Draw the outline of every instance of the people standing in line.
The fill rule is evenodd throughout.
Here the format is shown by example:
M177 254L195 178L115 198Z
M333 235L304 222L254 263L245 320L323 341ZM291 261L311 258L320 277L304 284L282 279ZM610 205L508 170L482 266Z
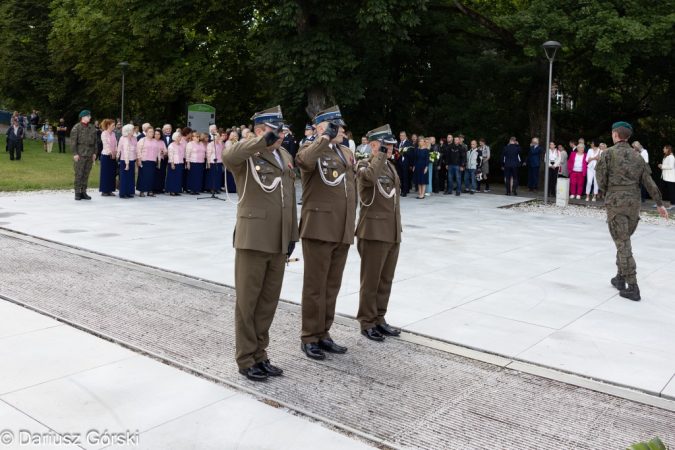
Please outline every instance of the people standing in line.
M580 199L583 192L584 179L585 179L587 172L587 162L584 144L582 143L577 145L577 150L570 155L567 165L568 165L568 171L570 175L570 199Z
M137 140L137 162L139 169L136 189L139 191L139 197L143 197L147 196L154 197L153 189L154 177L157 164L159 151L162 144L159 138L155 139L154 130L150 124L144 124L144 136Z
M388 325L385 316L387 311L400 248L402 226L399 201L400 193L400 181L393 163L389 161L394 149L395 140L388 124L367 133L371 151L368 158L360 161L356 168L361 205L356 231L358 252L361 258L359 304L357 319L360 324L361 333L369 339L376 341L384 341L386 336L399 336L401 332Z
M539 181L539 173L541 156L542 150L539 144L539 139L536 137L532 139L529 151L525 162L522 164L527 167L528 173L528 191L531 192L538 193Z
M502 155L502 169L505 173L506 193L507 196L512 195L517 196L518 178L518 170L521 165L522 161L521 155L522 151L521 147L517 144L515 137L511 137L508 145L504 147Z
M430 145L429 149L430 151L430 155L435 155L434 161L432 165L432 193L439 193L440 189L440 179L439 175L441 166L442 166L440 159L440 145L436 142L436 138L432 135L429 139Z
M479 145L479 149L481 152L482 163L481 164L481 176L477 183L477 191L480 192L481 190L481 181L485 181L485 188L484 193L490 193L489 178L489 162L491 158L491 151L490 147L486 143L485 138L480 138L478 141Z
M662 163L658 166L662 171L661 180L662 178L662 192L666 192L670 203L668 210L672 210L675 203L675 157L673 154L673 149L672 145L666 145L663 150L664 152L664 157Z
M405 131L401 131L400 134L400 141L398 147L398 153L396 161L396 165L399 176L401 180L402 192L401 196L406 198L409 191L409 170L412 154L414 150L412 142L407 139L407 135Z
M91 118L91 114L89 110L84 110L79 113L80 122L74 126L71 132L71 150L73 154L75 176L74 180L75 200L90 200L91 198L86 191L90 172L97 156L97 130L90 122Z
M135 126L128 124L123 126L122 131L122 136L118 144L118 152L117 156L119 160L119 197L125 199L133 198L135 194L135 170L137 163L136 147L137 142L133 134Z
M185 127L181 129L182 140L180 144L182 148L182 153L184 158L183 179L183 192L187 192L187 179L188 175L186 153L187 155L187 145L191 142L192 138L192 129L189 127Z
M203 184L204 169L205 165L206 147L205 145L208 141L208 134L204 133L200 134L196 131L192 133L192 140L187 144L186 151L186 166L188 173L186 189L190 195L198 195L202 188Z
M223 176L222 169L222 152L224 147L222 141L222 136L216 133L214 139L207 144L205 159L206 163L206 169L205 186L208 191L212 194L220 193L220 190Z
M102 196L115 196L114 192L116 188L117 158L117 140L114 133L115 123L112 119L104 119L101 124L102 133L101 138L103 147L100 159L100 177L99 190Z
M645 163L649 164L649 156L647 150L643 147L639 141L634 141L632 145L636 152L638 152L645 162ZM647 190L644 185L640 184L641 194L641 201L643 204L646 200Z
M476 140L472 140L470 143L470 147L467 153L467 158L465 176L465 184L469 189L470 196L475 194L477 187L477 171L482 165L482 151L478 148L478 144Z
M59 122L57 126L57 137L58 143L59 153L66 153L66 133L68 129L65 123L64 118L60 118Z
M456 188L456 196L460 196L461 192L462 178L462 174L465 169L467 155L460 143L460 139L457 135L453 140L452 144L447 147L445 157L444 164L448 173L448 182L447 189L444 193L444 195L449 195L452 193L454 180L456 179L457 183Z
M602 155L602 151L598 146L598 141L594 139L591 143L591 147L586 154L587 167L586 182L586 200L588 203L592 187L593 189L593 195L592 200L594 203L597 199L597 195L599 190L595 170L597 163Z
M301 348L309 358L321 360L325 358L324 351L339 354L345 353L348 348L335 344L329 332L334 320L336 303L350 246L354 243L357 195L355 181L354 161L348 148L338 145L343 140L345 123L338 107L334 106L317 114L314 119L319 137L312 142L306 142L296 157L296 163L301 170L302 186L302 205L300 231L305 266L302 295L302 317Z
M51 153L51 145L48 151L47 144L47 135L49 131L52 131L52 128L50 124L48 118L40 129L39 134L40 135L43 142L43 148L45 152L50 153ZM53 138L52 141L53 143Z
M426 184L427 186L429 179L428 169L429 171L430 150L429 141L423 136L418 136L418 147L414 151L414 158L415 164L413 167L413 182L416 186L418 191L417 199L425 199Z
M568 166L567 161L568 163L568 155L565 149L563 144L558 144L558 157L556 161L555 166L558 170L558 178L569 178Z
M169 169L167 169L166 190L171 196L180 196L183 190L184 151L184 147L182 144L182 134L180 131L176 131L172 136L173 142L170 143L167 149Z
M24 137L25 130L24 129L16 118L12 117L10 125L6 133L7 137L7 149L10 154L10 160L13 161L15 160L18 161L21 159L22 146L22 141Z
M617 274L610 283L620 291L620 296L638 302L641 298L636 275L636 264L632 254L631 237L639 224L641 207L639 181L644 185L657 205L658 211L662 217L668 218L668 213L664 206L658 189L651 177L651 171L648 164L631 147L627 142L633 131L631 125L625 122L618 122L612 125L612 138L615 145L608 150L606 155L598 162L596 173L600 188L608 194L605 202L609 231L617 249L616 263L617 267Z
M279 376L283 374L283 370L271 364L267 351L269 343L269 332L278 304L282 286L286 263L292 254L299 237L298 230L295 183L296 176L291 155L281 147L282 140L281 131L283 117L279 106L254 114L254 138L230 146L223 151L222 158L225 165L234 175L237 185L241 187L233 243L235 250L235 286L236 294L235 317L235 358L240 373L252 381L264 381L270 376Z
M153 192L156 194L164 194L166 187L166 181L168 166L168 146L172 141L171 135L172 133L172 126L169 124L165 124L160 131L160 140L164 143L160 147L159 157L154 179L153 184ZM157 128L156 132L160 130Z
M558 150L555 142L551 141L549 144L548 155L549 163L548 172L549 170L548 192L549 196L555 198L557 189L557 181L559 172L558 163L560 158L560 154Z

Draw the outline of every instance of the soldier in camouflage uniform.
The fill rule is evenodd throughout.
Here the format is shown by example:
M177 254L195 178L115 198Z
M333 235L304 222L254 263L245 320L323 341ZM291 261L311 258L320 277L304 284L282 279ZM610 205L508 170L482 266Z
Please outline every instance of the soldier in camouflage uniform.
M74 157L74 164L75 176L74 180L75 200L90 200L91 198L86 192L89 175L97 155L97 131L95 127L89 124L91 118L91 114L88 110L84 110L79 115L81 122L75 125L71 131L71 147Z
M636 264L632 254L631 237L638 226L641 203L639 181L643 184L657 204L659 213L667 219L669 215L663 205L659 190L651 177L651 170L644 160L627 142L633 131L631 125L625 122L617 122L612 127L612 137L615 145L609 149L597 164L597 179L599 188L607 193L605 202L607 213L607 221L610 233L617 248L617 275L611 280L611 284L620 290L620 296L635 301L640 301L640 292L637 285Z

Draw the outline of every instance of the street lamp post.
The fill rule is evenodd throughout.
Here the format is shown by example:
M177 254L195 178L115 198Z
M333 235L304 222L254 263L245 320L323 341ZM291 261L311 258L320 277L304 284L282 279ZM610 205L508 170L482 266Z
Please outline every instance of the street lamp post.
M551 101L552 79L552 69L555 56L558 49L562 48L562 45L556 41L547 41L541 46L544 48L547 58L549 61L549 73L548 94L547 92L548 99L547 122L546 146L545 150L546 154L545 161L545 168L546 166L545 177L544 205L547 205L549 188L549 173L550 157L549 155L551 123ZM553 51L549 57L549 50Z
M125 82L124 71L127 66L129 66L129 63L125 62L121 62L117 65L121 68L122 74L122 89L121 110L121 117L120 119L122 124L124 124L124 95L125 89L124 84Z

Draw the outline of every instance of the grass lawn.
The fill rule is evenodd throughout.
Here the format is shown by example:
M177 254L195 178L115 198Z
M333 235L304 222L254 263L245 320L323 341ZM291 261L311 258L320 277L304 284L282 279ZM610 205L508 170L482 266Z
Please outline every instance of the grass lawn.
M46 190L73 189L74 174L73 163L73 157L68 145L65 153L58 154L58 143L55 141L51 155L45 152L41 141L29 139L24 139L24 150L19 161L10 161L9 153L5 151L6 145L6 137L3 133L0 137L0 191ZM97 163L92 169L89 179L88 188L95 188L99 187L99 171L100 167Z

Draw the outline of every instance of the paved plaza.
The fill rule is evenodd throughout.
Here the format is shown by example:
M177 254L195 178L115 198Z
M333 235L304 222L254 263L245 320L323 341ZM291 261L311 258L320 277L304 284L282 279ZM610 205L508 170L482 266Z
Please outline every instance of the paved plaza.
M402 199L403 240L387 321L410 332L507 357L638 389L652 394L675 398L675 297L673 285L675 229L641 224L632 239L643 300L635 303L621 298L608 281L615 273L615 249L602 220L524 213L499 207L520 202L522 198L480 194L462 197L435 195L421 201L410 197ZM234 253L231 240L237 207L228 201L196 200L194 196L123 199L94 197L91 202L74 202L71 195L0 197L0 227L54 241L227 285L234 283ZM360 261L355 247L351 249L337 306L338 313L354 317L358 303ZM282 298L299 304L303 275L303 261L290 264L285 277ZM302 256L299 246L295 255Z

